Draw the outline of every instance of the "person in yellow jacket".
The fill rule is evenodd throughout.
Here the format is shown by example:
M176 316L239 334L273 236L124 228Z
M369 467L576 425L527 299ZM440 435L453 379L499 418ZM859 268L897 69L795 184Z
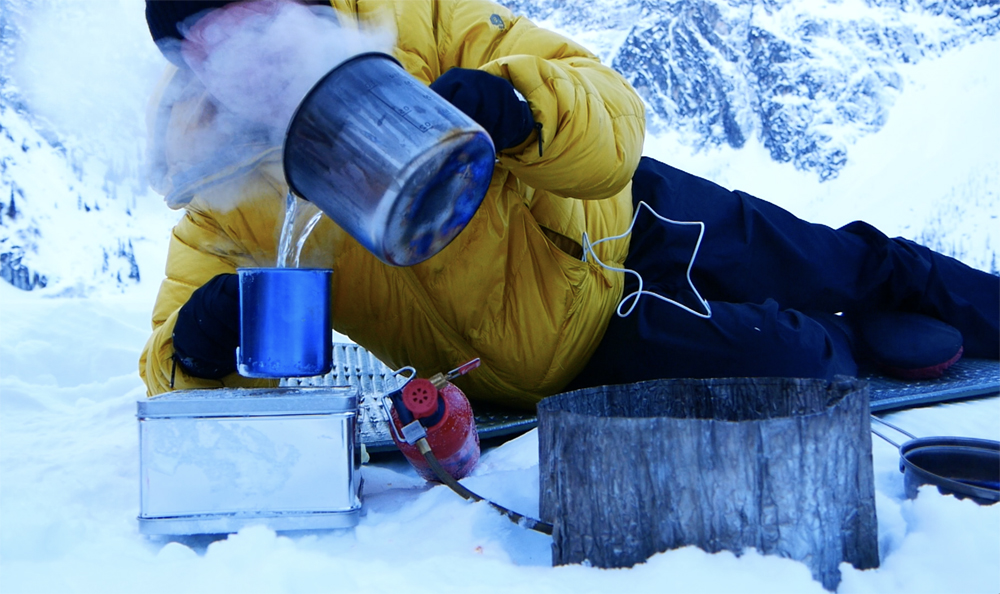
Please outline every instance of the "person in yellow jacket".
M527 136L506 141L514 144L500 151L490 187L479 211L455 241L429 261L405 269L386 266L325 217L305 242L301 265L333 268L333 326L394 368L412 364L424 377L479 356L483 363L464 385L470 396L526 405L558 390L578 374L593 352L622 292L622 275L576 257L582 232L599 238L625 231L632 215L629 180L640 158L644 133L644 107L626 81L585 49L561 37L539 29L496 4L481 1L441 2L426 0L336 0L331 4L342 20L364 23L393 19L397 37L391 53L415 77L428 85L450 69L473 70L508 85L511 80L532 107ZM274 266L287 189L280 163L280 145L251 150L220 138L204 138L220 108L188 65L172 67L152 109L151 127L156 188L166 193L169 204L187 209L172 235L165 279L153 313L154 332L143 352L139 370L152 394L180 389L255 384L234 374L232 366L192 375L192 365L174 365L174 331L180 311L196 289L241 266ZM167 15L170 27L209 5L169 1L147 3ZM279 5L285 2L218 3L200 22L240 11L246 5ZM627 252L627 240L599 247L601 259L621 266ZM214 330L228 362L230 345ZM235 156L223 166L212 152ZM216 164L220 170L202 172L204 162Z
M424 377L479 356L483 365L460 382L469 398L531 408L541 398L566 389L655 378L761 375L819 377L857 373L859 361L881 350L877 335L866 334L873 311L896 332L911 331L942 347L934 352L904 353L902 368L942 370L965 352L997 358L997 279L902 239L890 239L862 222L837 230L801 221L777 207L741 192L733 192L642 156L645 108L627 81L583 47L485 0L331 0L328 10L345 27L387 22L396 32L389 52L413 75L485 127L499 152L487 196L467 227L441 252L414 267L388 267L325 216L305 242L300 265L333 268L332 325L395 369L410 364ZM151 181L173 207L186 210L173 232L164 279L153 312L153 332L140 358L140 372L151 396L173 389L260 385L235 373L238 310L237 267L275 265L287 191L280 160L280 139L257 115L242 111L239 94L222 93L207 63L236 31L254 31L282 10L317 11L319 7L290 0L211 1L147 0L147 21L154 39L172 62L149 110ZM282 85L259 78L252 62L233 75L247 82L250 94L272 96Z

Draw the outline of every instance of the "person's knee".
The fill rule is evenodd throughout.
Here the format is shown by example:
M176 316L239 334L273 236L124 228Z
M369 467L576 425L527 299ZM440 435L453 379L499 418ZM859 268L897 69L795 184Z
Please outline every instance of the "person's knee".
M775 376L828 379L841 375L855 376L859 370L853 354L853 342L845 324L839 323L832 314L811 316L795 310L780 310L775 302L771 301L764 305L766 313L765 322L771 334L771 345L770 361L763 363Z

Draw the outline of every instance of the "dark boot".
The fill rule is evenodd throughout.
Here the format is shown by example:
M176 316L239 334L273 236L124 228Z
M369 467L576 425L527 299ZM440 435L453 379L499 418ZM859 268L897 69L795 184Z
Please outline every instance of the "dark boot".
M860 303L861 308L910 312L922 314L941 321L959 331L963 339L965 352L968 357L992 359L1000 358L1000 278L971 268L957 260L901 238L890 239L868 224L858 222L845 226L843 230L863 238L872 248L869 266L861 272L865 278L877 279L877 288Z
M938 378L963 355L963 336L957 329L932 317L919 314L899 312L867 312L845 317L849 322L856 340L856 355L860 363L870 363L879 371L891 377L909 380Z

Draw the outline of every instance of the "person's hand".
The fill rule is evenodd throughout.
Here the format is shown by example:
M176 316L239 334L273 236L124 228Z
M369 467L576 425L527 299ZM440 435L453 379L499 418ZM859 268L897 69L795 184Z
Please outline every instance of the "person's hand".
M488 133L498 151L516 147L526 140L535 126L535 122L529 105L518 97L512 84L505 79L480 70L457 68L452 68L433 81L430 88L436 92L483 127Z
M173 335L173 344L177 362L189 375L207 379L219 379L236 371L236 349L239 344L239 282L237 274L228 273L218 275L196 290L179 312Z

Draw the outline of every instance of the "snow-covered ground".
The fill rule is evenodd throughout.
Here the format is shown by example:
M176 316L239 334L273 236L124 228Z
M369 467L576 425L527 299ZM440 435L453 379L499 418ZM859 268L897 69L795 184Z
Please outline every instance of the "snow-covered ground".
M75 293L86 297L53 297L59 291L27 293L0 282L0 590L4 592L385 592L506 591L583 592L821 592L803 564L753 552L710 554L691 548L667 552L629 570L602 570L584 566L550 567L549 538L518 528L483 504L467 503L443 487L428 488L405 463L381 463L365 467L367 514L356 529L288 536L256 526L223 540L145 538L138 533L138 458L135 401L145 396L135 363L149 332L149 316L165 254L169 214L164 207L150 215L134 254L144 277L134 285L111 284ZM649 138L646 153L713 180L773 200L803 217L836 225L861 217L893 234L912 235L982 268L994 268L1000 183L1000 42L991 38L902 71L906 82L883 130L854 144L850 161L837 179L821 184L811 175L769 160L766 151L750 141L742 150L720 149L692 155L676 138ZM982 507L924 488L916 500L904 500L896 450L876 438L874 447L881 568L862 572L845 565L840 592L1000 592L1000 505ZM537 440L533 432L487 453L467 486L511 508L531 514L538 512ZM955 435L1000 439L1000 397L896 413L888 417L918 436ZM68 255L79 248L73 235L60 248ZM156 210L155 203L142 203L140 211Z
M467 503L444 487L428 488L403 461L365 466L367 514L355 529L287 536L254 526L224 540L146 538L138 533L138 458L135 401L145 396L134 363L148 332L149 293L116 297L39 299L0 283L3 312L0 354L0 583L1 592L458 592L462 591L573 592L822 592L803 564L750 551L739 557L730 553L708 554L692 547L656 555L646 563L627 570L605 570L580 566L550 567L550 538L515 526L484 504ZM997 592L1000 588L1000 505L982 507L924 488L916 500L904 500L895 449L877 439L873 443L882 568L862 572L845 565L840 592ZM534 431L487 453L466 486L513 509L535 515L538 501L537 440ZM920 436L949 435L1000 438L1000 399L994 398L892 414L890 420Z

